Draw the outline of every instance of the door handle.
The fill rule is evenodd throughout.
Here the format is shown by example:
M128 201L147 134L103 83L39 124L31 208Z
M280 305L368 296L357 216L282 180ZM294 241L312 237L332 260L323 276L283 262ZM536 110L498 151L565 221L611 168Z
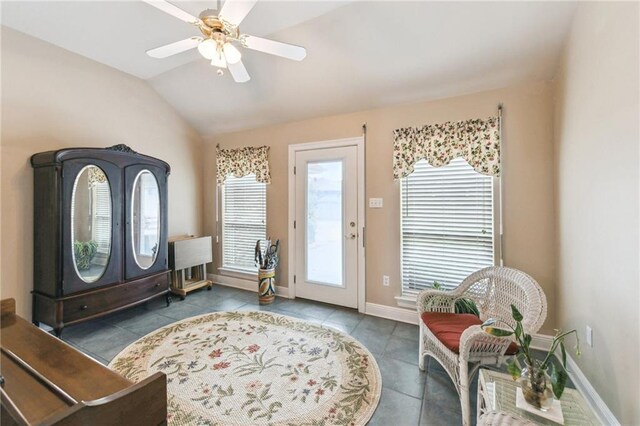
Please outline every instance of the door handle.
M357 234L353 233L351 233L347 235L346 234L345 238L350 239L355 239L357 236Z

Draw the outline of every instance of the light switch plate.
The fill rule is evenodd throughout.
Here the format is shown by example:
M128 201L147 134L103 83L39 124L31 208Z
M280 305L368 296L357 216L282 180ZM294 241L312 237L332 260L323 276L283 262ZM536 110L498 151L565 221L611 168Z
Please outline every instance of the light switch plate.
M591 347L593 347L593 332L592 328L588 325L586 327L586 340L587 344Z
M381 198L370 198L369 201L369 207L372 208L382 208L383 206L383 199Z

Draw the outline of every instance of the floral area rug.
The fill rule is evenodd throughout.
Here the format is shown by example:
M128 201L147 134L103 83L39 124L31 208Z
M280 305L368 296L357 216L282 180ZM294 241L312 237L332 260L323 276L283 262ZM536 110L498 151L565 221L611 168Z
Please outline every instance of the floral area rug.
M154 331L130 345L112 360L110 367L132 381L139 381L160 370L168 376L168 422L172 425L251 425L258 424L281 425L363 425L370 419L379 401L382 384L379 368L370 352L354 339L336 330L289 317L265 312L217 312L183 320Z

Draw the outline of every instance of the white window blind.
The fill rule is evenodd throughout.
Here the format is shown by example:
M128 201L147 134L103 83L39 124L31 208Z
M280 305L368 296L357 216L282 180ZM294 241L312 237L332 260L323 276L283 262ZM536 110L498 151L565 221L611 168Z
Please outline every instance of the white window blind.
M97 252L104 254L109 254L110 250L111 236L111 196L109 183L107 181L100 183L95 183L92 185L93 201L93 215L92 238L98 245Z
M241 178L228 176L223 187L222 224L223 267L250 272L256 272L257 268L254 263L254 251L257 240L266 238L266 185L256 181L254 173Z
M466 276L479 269L494 265L494 209L493 178L478 173L461 158L457 158L446 166L435 168L423 160L415 164L415 172L401 180L402 296L414 296L421 290L432 286L435 280L448 289L456 287Z

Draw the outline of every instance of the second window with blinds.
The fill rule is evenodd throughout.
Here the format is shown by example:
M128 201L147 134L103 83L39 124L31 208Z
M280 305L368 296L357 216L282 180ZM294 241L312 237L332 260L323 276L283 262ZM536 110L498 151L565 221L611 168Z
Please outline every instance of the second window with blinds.
M431 167L425 160L416 163L414 172L401 181L401 214L402 300L413 299L423 289L432 287L436 281L445 289L455 288L466 276L479 269L499 263L498 237L495 232L499 229L499 193L497 179L477 173L463 158L457 158L444 167Z
M255 174L239 178L230 176L226 179L222 189L222 268L232 271L254 274L258 271L254 261L254 251L257 240L266 238L266 185L256 181Z

